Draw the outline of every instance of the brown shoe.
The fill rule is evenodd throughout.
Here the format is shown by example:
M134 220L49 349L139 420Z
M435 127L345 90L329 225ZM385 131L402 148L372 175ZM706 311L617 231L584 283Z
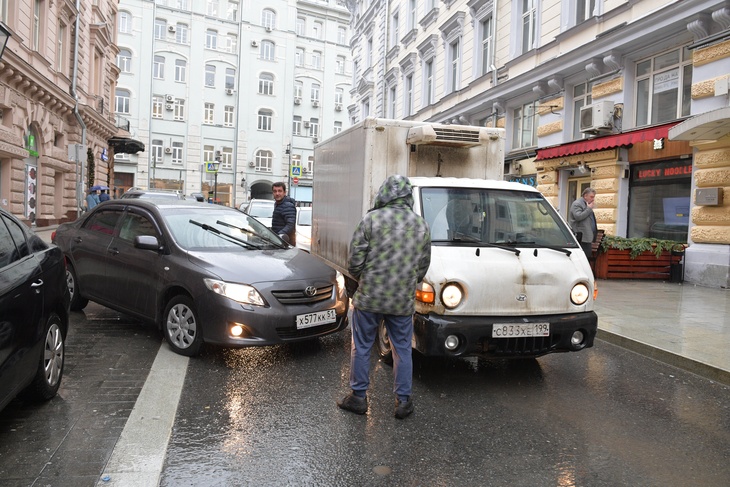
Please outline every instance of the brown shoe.
M337 402L338 407L345 410L352 412L356 414L362 415L366 413L368 408L367 397L359 397L352 393L350 393L341 400Z

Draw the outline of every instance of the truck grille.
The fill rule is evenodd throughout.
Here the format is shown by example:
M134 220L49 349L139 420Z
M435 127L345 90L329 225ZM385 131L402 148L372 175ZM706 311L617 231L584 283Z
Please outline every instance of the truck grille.
M315 294L311 296L307 294L305 289L272 291L272 295L282 304L286 305L301 304L310 304L328 300L332 295L333 285L317 288L316 289Z
M552 334L551 336L545 337L532 337L516 338L494 339L483 339L481 342L483 352L496 356L521 356L519 355L532 356L546 354L556 347L556 344L560 342L560 334Z
M478 130L458 129L439 127L433 127L437 137L436 140L442 142L466 142L468 143L479 144L479 136L480 134Z

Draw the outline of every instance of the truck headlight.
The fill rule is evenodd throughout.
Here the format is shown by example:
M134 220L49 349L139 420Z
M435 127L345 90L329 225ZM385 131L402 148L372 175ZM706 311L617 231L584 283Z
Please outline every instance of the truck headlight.
M582 305L588 300L589 296L589 291L587 286L583 283L578 283L572 288L570 296L572 303L576 305Z
M428 304L433 304L435 301L435 293L433 287L429 284L425 282L422 282L417 285L416 292L416 300Z
M451 309L456 307L462 302L463 296L463 292L460 286L454 283L450 283L443 287L441 294L441 299L445 306L446 307Z
M223 296L240 303L261 306L266 306L265 301L255 288L250 285L229 283L223 281L205 278L204 282L207 288L212 291Z

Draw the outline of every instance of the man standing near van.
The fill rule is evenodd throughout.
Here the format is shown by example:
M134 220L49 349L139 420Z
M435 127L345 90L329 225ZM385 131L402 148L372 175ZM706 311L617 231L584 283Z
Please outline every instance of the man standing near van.
M287 236L286 240L292 245L296 245L296 208L294 199L286 195L286 185L282 182L275 182L272 186L272 191L275 202L275 205L272 217L271 229L281 237Z
M376 197L374 207L366 214L357 227L351 241L348 268L351 275L358 280L358 288L353 298L353 307L350 382L352 392L337 403L339 407L357 414L366 414L368 407L366 392L369 386L370 353L377 336L380 320L384 321L393 352L394 392L396 396L395 418L402 419L410 415L414 409L412 397L412 351L413 319L416 286L424 277L430 264L431 249L430 235L427 222L412 210L413 203L412 188L407 177L397 175L389 177L382 185Z
M597 225L593 209L596 191L590 187L583 190L582 197L573 202L570 208L569 219L569 225L575 234L582 233L580 240L580 244L586 256L590 259L592 251L592 245L597 233Z

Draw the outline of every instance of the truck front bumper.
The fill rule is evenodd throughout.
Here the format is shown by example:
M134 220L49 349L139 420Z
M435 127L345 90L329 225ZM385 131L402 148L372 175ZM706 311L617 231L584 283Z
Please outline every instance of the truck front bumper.
M536 357L550 353L576 351L592 347L596 333L598 319L594 311L580 313L523 317L505 316L447 316L432 314L414 314L414 348L424 355L431 356L451 356L455 357L476 356L492 358L513 358ZM492 333L495 324L504 325L526 325L549 323L549 336L524 336L508 338L493 338ZM446 348L447 339L453 349Z

